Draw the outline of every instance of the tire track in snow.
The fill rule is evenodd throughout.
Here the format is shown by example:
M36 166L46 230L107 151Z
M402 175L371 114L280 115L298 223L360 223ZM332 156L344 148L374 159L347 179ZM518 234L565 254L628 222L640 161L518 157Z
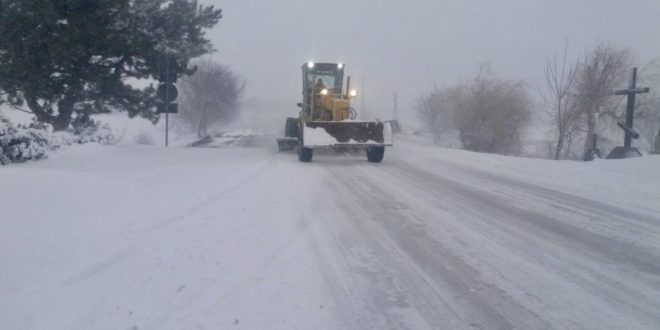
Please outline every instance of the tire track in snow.
M450 307L428 293L434 292L428 279L419 272L411 272L415 267L405 259L396 247L382 237L383 233L377 228L365 222L367 216L353 205L339 203L337 206L343 215L340 219L322 219L333 222L325 227L322 234L318 235L320 248L316 251L324 278L333 291L333 298L338 310L337 318L341 318L345 329L408 329L433 328L429 324L443 324L458 326L456 313ZM340 223L348 228L339 231L336 225ZM414 322L420 318L423 322ZM328 182L329 187L334 186Z
M384 324L389 328L406 328L406 318L401 318L401 306L407 306L416 310L429 328L511 328L515 324L530 328L543 328L548 325L532 312L519 305L504 292L495 286L485 283L478 278L478 271L464 262L441 243L425 234L424 229L410 225L414 213L402 203L398 202L394 196L387 194L359 174L348 175L330 170L338 182L328 181L338 195L343 197L338 202L355 233L338 234L337 242L344 254L344 265L333 271L338 278L343 273L362 275L342 279L347 292L351 292L351 286L362 287L364 296L347 294L349 300L367 310L361 324ZM366 167L365 171L378 171L375 167ZM378 292L389 292L385 296ZM340 296L337 303L342 304Z
M591 296L580 299L598 299L591 302L594 306L582 305L582 309L603 308L611 309L614 315L635 315L639 324L660 324L659 316L654 311L660 310L659 292L660 278L655 270L660 259L657 255L630 245L608 240L599 235L573 226L553 217L528 209L522 209L515 201L491 191L458 182L454 173L442 173L452 175L452 179L420 169L410 163L394 161L382 167L380 175L391 177L403 186L416 190L416 196L427 195L430 202L434 195L441 206L449 210L460 210L464 220L476 232L490 229L493 234L500 232L509 237L504 241L520 241L524 249L514 253L524 255L533 250L539 250L531 255L555 267L545 269L564 278L562 285L574 285ZM621 324L627 324L624 317L620 317ZM375 174L364 173L370 178Z
M418 168L410 164L404 166L397 164L395 166L398 172L414 181L420 178L429 183L428 187L443 194L467 196L474 204L510 215L509 220L516 220L522 225L533 227L560 237L564 240L580 246L580 250L587 250L591 253L612 260L617 263L631 266L640 271L652 274L660 274L660 257L633 245L620 242L561 220L528 208L520 207L518 201L512 200L497 194L467 185ZM600 218L609 219L614 222L618 221L617 213L613 216L607 211L615 207L610 207L603 210L588 205L584 207L588 212ZM548 190L547 199L558 200L553 190ZM567 202L574 207L579 208L575 202ZM631 214L622 209L619 214ZM531 189L528 184L525 189Z

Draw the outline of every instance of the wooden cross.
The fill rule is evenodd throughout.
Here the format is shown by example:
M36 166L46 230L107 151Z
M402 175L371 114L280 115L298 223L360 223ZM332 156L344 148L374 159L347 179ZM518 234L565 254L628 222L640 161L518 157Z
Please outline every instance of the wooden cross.
M626 117L625 124L619 121L618 125L625 131L624 147L629 148L631 147L631 139L633 138L637 139L639 135L633 128L633 121L635 106L635 94L647 93L651 90L648 87L644 88L636 88L637 74L637 67L633 68L633 73L629 89L615 91L615 95L627 95L627 102Z

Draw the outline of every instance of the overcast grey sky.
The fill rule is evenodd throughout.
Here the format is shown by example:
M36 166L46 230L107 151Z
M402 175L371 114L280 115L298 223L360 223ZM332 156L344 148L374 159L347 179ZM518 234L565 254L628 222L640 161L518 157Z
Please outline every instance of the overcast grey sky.
M214 59L230 66L248 79L247 97L278 99L291 103L294 109L300 93L300 65L308 60L346 63L348 72L359 82L361 76L365 77L365 99L370 110L378 109L382 118L392 113L392 92L398 92L401 112L407 112L420 94L432 88L434 83L445 86L473 76L481 63L487 63L498 76L506 79L525 80L534 94L542 76L546 59L563 48L564 41L568 38L570 56L575 59L599 41L612 43L631 50L640 64L660 57L660 0L414 0L410 1L378 0L338 0L334 1L302 0L275 1L271 0L199 0L205 4L212 4L223 10L223 19L208 35L218 51L213 55Z

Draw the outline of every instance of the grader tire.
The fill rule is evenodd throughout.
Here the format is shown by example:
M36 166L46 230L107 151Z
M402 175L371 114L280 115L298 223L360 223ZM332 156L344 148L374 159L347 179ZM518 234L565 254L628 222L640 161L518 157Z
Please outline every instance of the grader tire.
M366 151L368 161L371 162L377 163L381 162L384 157L384 153L385 149L384 147L368 147Z
M313 153L313 149L310 148L306 148L300 145L298 147L298 158L300 162L310 162L312 161Z
M290 118L286 118L285 127L285 137L294 137L294 138L299 136L299 127L298 118L294 118L288 117Z

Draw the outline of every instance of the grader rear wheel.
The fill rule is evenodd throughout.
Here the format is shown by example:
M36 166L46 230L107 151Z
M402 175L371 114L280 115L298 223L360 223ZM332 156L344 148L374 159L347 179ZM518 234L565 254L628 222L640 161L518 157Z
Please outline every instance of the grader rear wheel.
M384 147L368 147L366 151L368 161L371 162L377 163L381 162L384 157L384 153L385 149Z

